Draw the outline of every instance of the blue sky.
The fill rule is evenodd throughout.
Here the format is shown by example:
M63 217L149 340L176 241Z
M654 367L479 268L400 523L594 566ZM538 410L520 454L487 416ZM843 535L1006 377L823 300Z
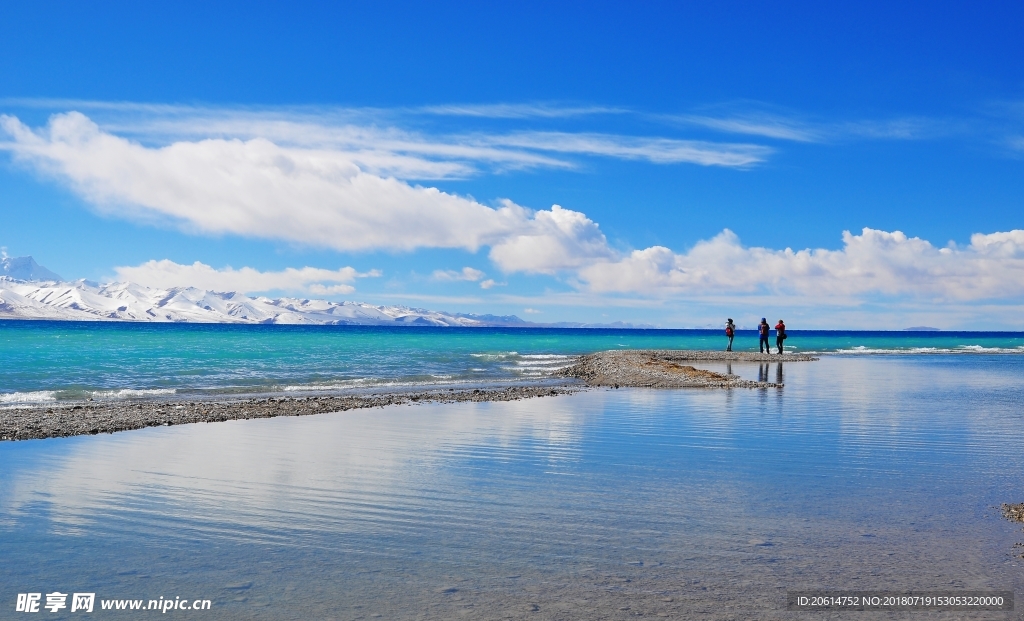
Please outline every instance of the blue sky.
M1024 65L1019 44L1024 7L1017 3L860 4L843 9L815 4L548 3L179 3L164 5L9 2L0 30L0 241L11 255L29 254L66 278L131 278L157 287L181 284L523 316L536 321L634 321L673 327L717 325L730 315L746 326L763 315L784 316L792 327L1024 328Z

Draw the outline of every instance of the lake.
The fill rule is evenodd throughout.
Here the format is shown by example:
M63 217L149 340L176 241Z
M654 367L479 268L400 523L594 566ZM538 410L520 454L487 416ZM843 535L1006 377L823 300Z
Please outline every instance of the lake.
M979 353L977 347L1012 350L1021 336L905 337L899 354L833 353L814 363L731 364L734 374L784 380L783 390L593 390L575 395L498 403L424 404L321 415L154 428L111 435L0 443L0 618L14 618L17 593L96 592L96 617L129 617L128 611L100 610L102 600L211 600L211 611L169 610L172 617L234 619L466 619L808 618L785 610L787 590L826 588L853 590L1024 590L1021 526L1002 519L998 504L1024 501L1024 355ZM481 333L450 335L464 340L463 359L493 351L558 356L623 340L635 348L686 335L600 334L581 346L585 333L528 335L517 342L483 343ZM62 389L8 369L4 389L31 391ZM848 337L841 349L895 349L881 337ZM92 391L117 388L94 375L78 384ZM979 612L969 618L1018 619L1021 612ZM876 618L878 613L849 612L833 617ZM43 618L78 618L67 609ZM537 346L542 337L573 343Z

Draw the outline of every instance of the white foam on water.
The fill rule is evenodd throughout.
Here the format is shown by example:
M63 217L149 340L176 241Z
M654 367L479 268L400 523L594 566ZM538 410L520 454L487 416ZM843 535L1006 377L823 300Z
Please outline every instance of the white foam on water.
M30 392L24 392L4 393L0 394L0 404L6 405L29 404L33 404L51 402L56 400L56 391L32 391Z
M575 357L570 355L550 354L526 354L519 357L526 359L534 359L538 360L549 359L553 359L562 360L574 358Z
M374 380L370 378L355 378L357 379L347 380L326 384L313 384L293 385L285 386L283 390L286 392L309 391L318 391L337 390L370 383Z
M100 391L95 391L91 393L94 398L107 399L117 399L169 395L176 394L176 389L118 389L120 390Z
M478 358L482 358L488 360L501 360L520 355L515 351L510 351L508 352L495 352L475 353L471 353L470 356Z

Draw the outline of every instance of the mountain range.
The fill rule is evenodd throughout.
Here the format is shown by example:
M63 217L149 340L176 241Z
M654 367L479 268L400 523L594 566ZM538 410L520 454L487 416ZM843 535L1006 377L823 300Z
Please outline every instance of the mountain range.
M544 324L525 321L514 315L505 316L452 313L400 306L378 306L357 302L338 302L300 298L251 297L235 292L216 292L187 287L160 289L127 282L101 284L83 279L69 282L37 263L32 257L4 257L0 257L0 319L33 319L56 320L317 325L385 325L408 326L487 327L649 328L654 327L620 323L608 324L558 323Z

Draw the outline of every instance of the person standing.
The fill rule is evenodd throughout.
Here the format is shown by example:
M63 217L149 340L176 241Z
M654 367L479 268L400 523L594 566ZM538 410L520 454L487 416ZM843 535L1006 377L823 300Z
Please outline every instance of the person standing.
M766 320L763 316L758 327L759 339L759 352L771 354L770 353L769 335L770 327Z
M784 347L783 342L787 338L786 331L786 327L783 320L781 318L775 327L776 333L776 343L779 355L782 355Z
M725 351L730 352L732 351L733 340L735 335L735 325L732 318L728 318L727 323L725 327L725 333L728 339L728 343L727 347Z

